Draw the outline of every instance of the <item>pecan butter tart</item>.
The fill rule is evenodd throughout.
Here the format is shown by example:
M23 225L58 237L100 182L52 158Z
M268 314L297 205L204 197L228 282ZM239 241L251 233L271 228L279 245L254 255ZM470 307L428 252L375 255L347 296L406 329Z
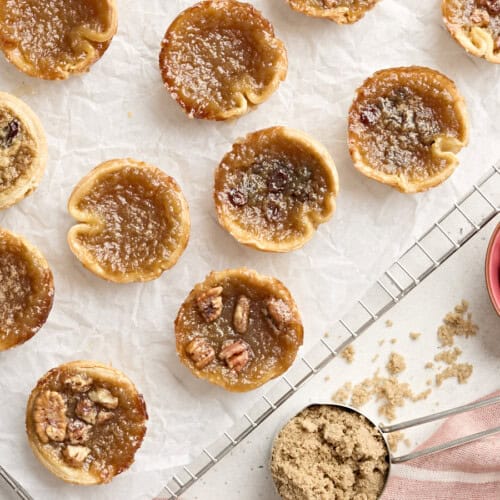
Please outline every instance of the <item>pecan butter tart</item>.
M286 371L292 364L303 341L303 327L297 307L290 293L282 283L275 278L263 276L251 270L240 268L211 273L204 282L196 285L181 307L175 322L176 345L179 358L196 376L234 392L245 392L256 388Z
M352 24L363 18L367 11L371 10L380 0L286 0L292 9L312 17L323 18L329 19L339 24Z
M84 485L94 485L108 482L131 466L136 452L141 445L146 431L147 412L144 400L132 382L121 372L111 367L92 361L75 361L60 366L51 370L40 379L29 397L26 413L26 427L29 443L35 455L50 472L67 482Z
M466 51L475 56L481 57L492 63L500 63L500 0L442 0L442 11L446 27L452 36Z
M0 352L25 342L33 337L45 323L52 308L54 296L54 287L53 276L47 262L39 250L22 238L0 227Z
M118 283L138 282L156 279L166 270L175 265L186 247L189 239L190 225L189 209L185 197L175 180L156 167L130 159L121 159L106 162L97 167L81 180L72 193L68 205L69 212L79 222L68 232L68 242L72 251L85 267L101 278Z
M117 30L117 12L115 0L0 0L0 47L9 61L15 65L18 69L31 76L50 80L65 79L72 75L85 72L104 54Z
M468 143L469 124L464 100L452 80L432 69L414 66L381 70L366 80L357 92L349 113L348 133L350 153L355 167L364 175L407 193L423 191L440 184L452 174L458 164L457 153Z
M283 43L275 37L273 26L252 5L234 0L210 0L200 2L182 12L169 27L162 42L160 57L160 68L164 83L168 91L190 117L214 120L224 120L241 116L247 112L251 106L257 105L267 100L285 78L287 71L287 54Z
M47 161L47 145L44 130L37 116L23 101L9 94L0 92L0 209L6 208L20 201L30 194L37 188L45 169Z
M274 252L287 252L301 247L312 238L317 227L328 220L335 211L339 183L334 161L324 147L314 139L303 132L284 127L274 127L249 134L234 144L232 149L223 159L215 173L214 199L219 223L241 243L259 250Z

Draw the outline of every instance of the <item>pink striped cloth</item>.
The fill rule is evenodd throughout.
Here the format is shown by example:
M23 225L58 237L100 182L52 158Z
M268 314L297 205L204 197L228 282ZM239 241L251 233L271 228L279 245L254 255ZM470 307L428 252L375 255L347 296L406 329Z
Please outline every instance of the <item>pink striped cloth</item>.
M433 455L416 459L403 464L392 466L391 476L382 500L500 500L500 435L496 434L490 437ZM418 448L421 449L500 425L500 404L491 406L448 418L430 438ZM489 396L489 397L500 395L500 391Z

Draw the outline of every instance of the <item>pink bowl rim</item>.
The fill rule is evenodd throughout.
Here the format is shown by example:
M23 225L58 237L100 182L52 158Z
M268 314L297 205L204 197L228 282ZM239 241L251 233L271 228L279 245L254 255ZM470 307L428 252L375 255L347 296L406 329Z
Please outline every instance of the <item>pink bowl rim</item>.
M497 300L493 291L493 286L491 281L491 277L493 270L491 266L491 261L493 249L497 243L500 244L500 222L494 230L491 237L488 247L486 255L485 272L486 281L488 292L491 302L497 314L500 316L500 300Z

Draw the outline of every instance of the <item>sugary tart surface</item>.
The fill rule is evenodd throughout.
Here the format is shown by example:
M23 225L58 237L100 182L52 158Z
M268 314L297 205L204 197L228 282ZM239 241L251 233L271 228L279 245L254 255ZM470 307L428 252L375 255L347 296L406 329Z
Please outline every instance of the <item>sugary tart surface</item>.
M349 148L355 167L364 174L378 181L392 186L403 192L414 192L426 190L441 183L452 174L458 163L456 153L468 142L468 120L464 101L452 80L437 71L423 67L404 67L379 71L365 81L357 92L349 113Z
M5 350L25 342L34 336L45 323L52 307L54 295L54 286L52 273L45 259L38 250L22 238L0 227L0 351Z
M215 173L214 199L220 224L242 243L257 249L267 251L285 252L301 247L312 237L317 226L330 218L335 209L335 200L338 190L338 181L336 167L330 155L321 144L302 132L284 127L274 127L252 133L234 144L232 149L223 159Z
M35 190L44 172L47 160L47 146L43 128L39 120L32 110L24 102L9 94L0 92L0 209L6 208L18 202Z
M442 10L446 26L452 36L470 53L494 63L500 63L500 0L442 0Z
M243 268L211 273L204 282L196 285L183 304L175 322L176 344L179 358L197 377L205 379L230 391L242 392L254 389L287 370L293 362L303 339L303 329L299 313L290 292L277 279L260 275L254 271Z
M234 0L210 0L200 2L184 11L175 19L168 29L162 44L160 56L160 68L166 88L190 117L217 120L223 120L239 116L247 112L250 106L262 103L275 91L287 74L287 58L285 46L274 34L273 26L252 5Z
M26 426L29 442L37 458L55 475L68 482L87 485L110 482L114 477L130 467L145 435L147 415L145 403L133 384L124 374L111 367L90 361L78 361L59 366L49 371L37 384L29 398L26 414Z
M327 18L340 24L351 24L361 19L368 11L374 7L379 0L287 0L289 4L294 10L313 17Z
M190 227L189 209L183 194L175 180L156 167L130 159L108 161L97 167L81 180L71 195L68 205L69 213L80 223L69 230L68 241L73 252L84 266L101 278L120 283L139 281L147 281L158 278L164 271L174 266L188 243Z
M117 17L115 0L2 0L0 4L0 47L11 62L28 75L51 80L68 78L71 74L85 72L96 61L100 58L108 47L117 29Z

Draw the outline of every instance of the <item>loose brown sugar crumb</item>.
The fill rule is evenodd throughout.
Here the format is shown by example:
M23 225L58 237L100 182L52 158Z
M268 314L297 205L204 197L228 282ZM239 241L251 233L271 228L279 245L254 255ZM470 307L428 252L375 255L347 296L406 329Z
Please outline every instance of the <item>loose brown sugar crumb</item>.
M468 312L469 306L468 301L463 300L459 305L455 306L454 311L447 314L443 320L443 324L438 328L438 338L442 346L454 346L454 337L458 336L462 336L466 338L477 335L478 327L472 320L472 315Z
M409 448L411 447L411 443L412 444L410 439L406 438L407 439L403 439L405 440L403 441L406 447Z
M473 371L473 366L468 363L460 363L462 364L453 363L445 368L445 369L436 375L435 380L437 386L441 386L444 380L456 377L459 384L463 384L467 382Z
M379 346L381 346L385 343L385 339L382 339L378 341Z
M422 334L417 332L411 332L409 335L410 339L414 340L418 340Z
M398 339L397 338L393 338L390 340L391 344L393 344L397 343Z
M372 361L372 363L376 362L379 357L379 354L378 353L374 355L371 361Z
M389 319L388 320L387 319L385 323L386 327L388 327L389 328L393 326L393 321Z
M315 406L306 409L290 421L282 430L274 443L271 464L271 473L282 500L343 499L377 500L382 492L388 470L388 453L380 432L364 417L348 411L326 406Z
M395 375L403 372L406 368L406 362L403 356L397 353L393 352L390 355L390 356L386 366L387 370L391 375Z
M427 379L426 384L427 386L431 386L433 382L432 379Z
M355 350L353 345L350 345L343 349L343 350L340 355L347 363L351 364L354 360Z
M434 363L430 362L427 362L424 366L425 369L430 369L434 368Z
M387 435L387 441L389 445L390 450L394 453L398 451L398 449L400 442L404 441L408 441L407 439L405 440L405 436L403 432L401 431L397 431Z
M462 353L461 349L457 347L454 348L454 349L442 351L434 357L434 360L438 362L443 362L449 365L451 365L456 362L459 357Z
M327 382L330 380L330 375L329 377L328 375L324 377L324 381Z
M427 397L431 394L432 390L430 388L418 394L413 396L412 399L413 402L416 402L427 399Z
M348 401L352 387L352 383L349 382L345 384L340 388L334 394L331 399L335 402L340 404L344 404Z
M325 332L324 334L324 338L329 338L330 335L329 332Z

